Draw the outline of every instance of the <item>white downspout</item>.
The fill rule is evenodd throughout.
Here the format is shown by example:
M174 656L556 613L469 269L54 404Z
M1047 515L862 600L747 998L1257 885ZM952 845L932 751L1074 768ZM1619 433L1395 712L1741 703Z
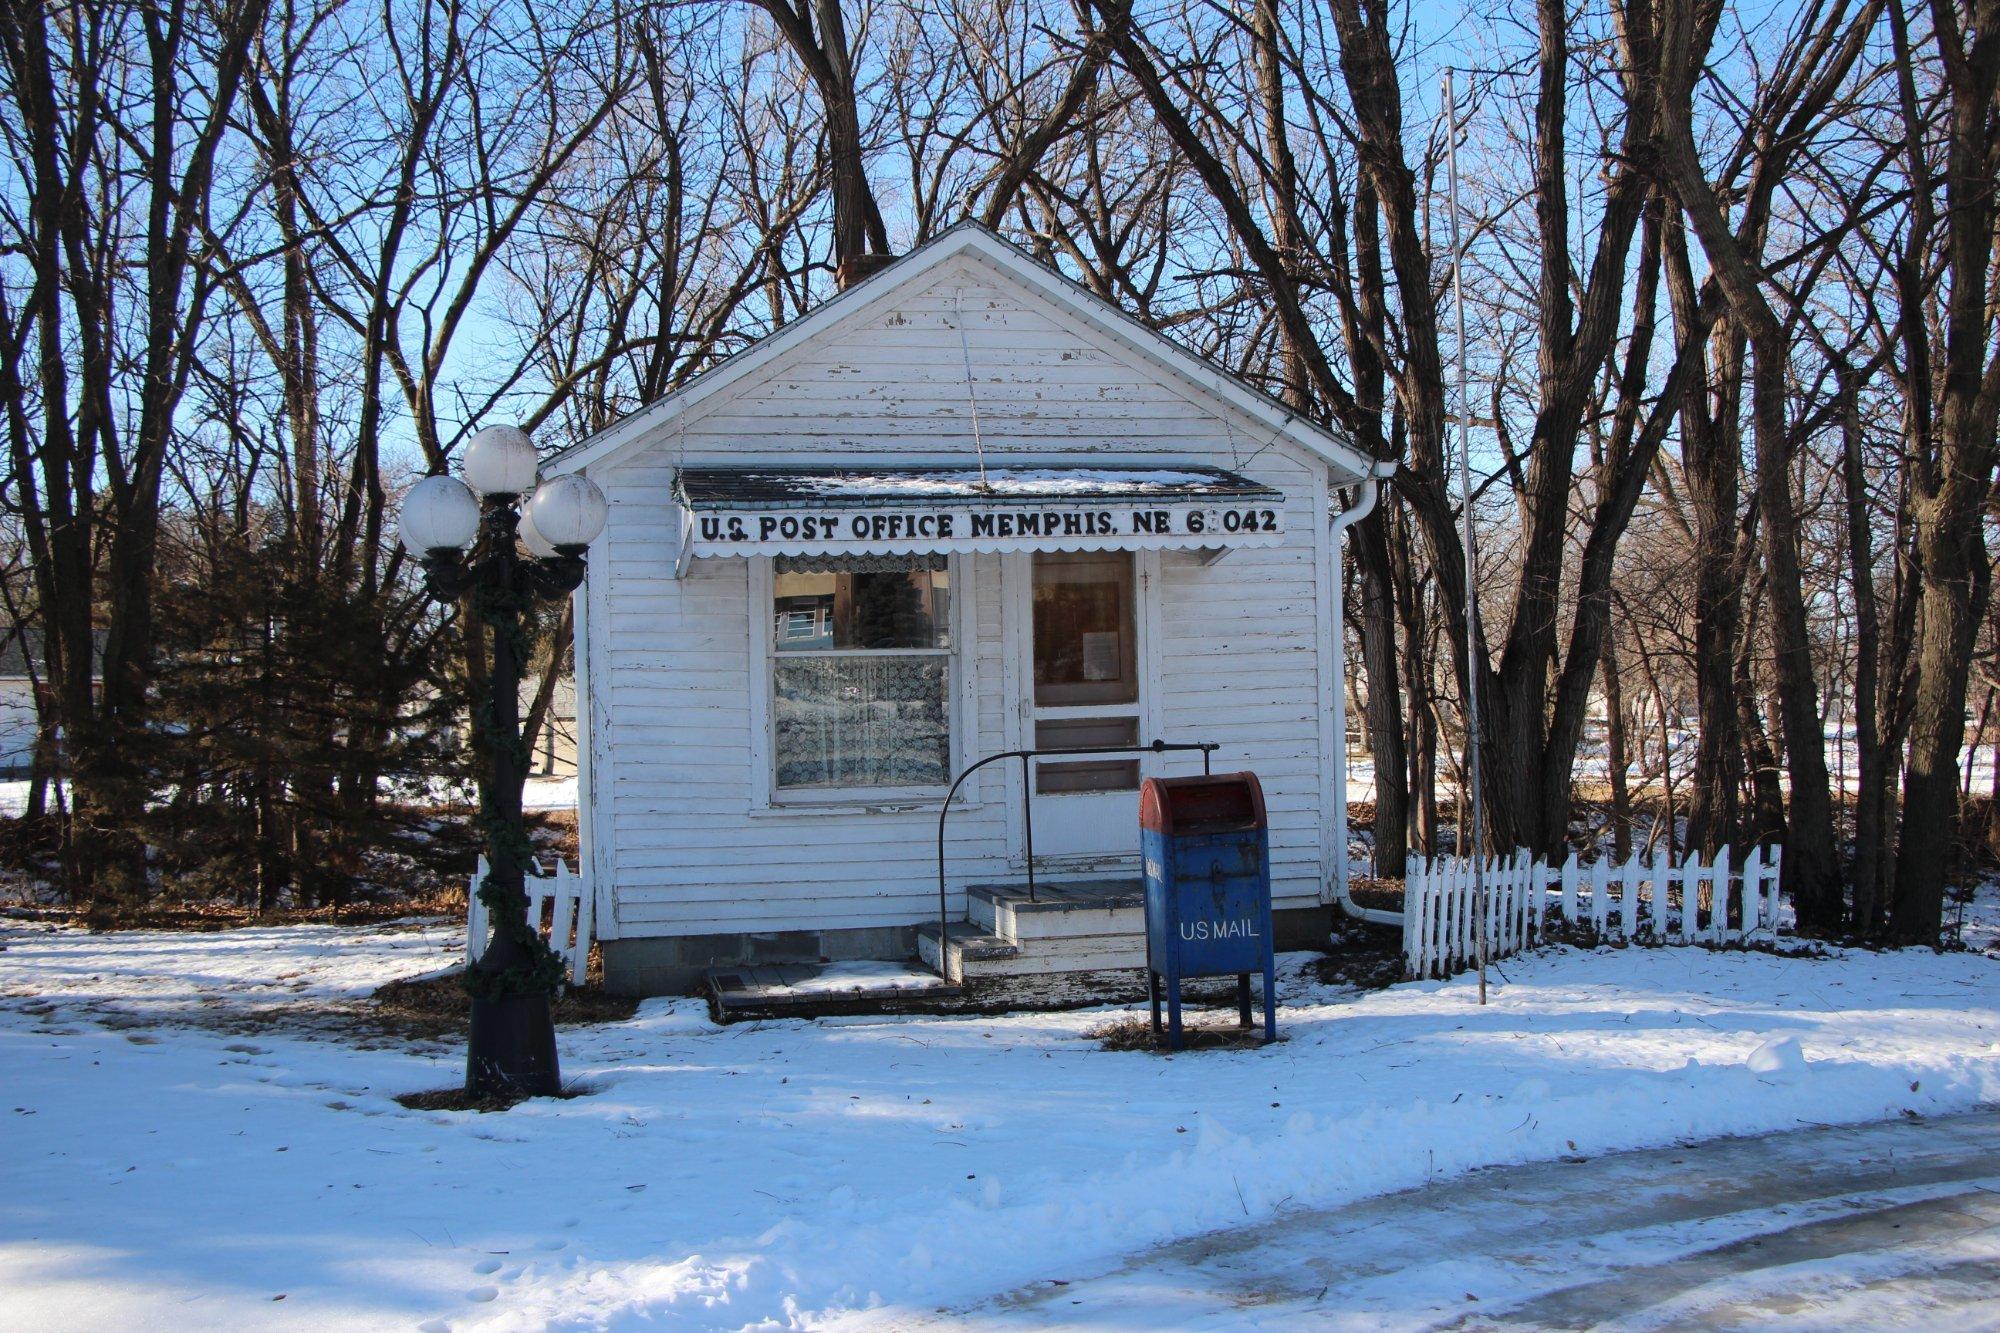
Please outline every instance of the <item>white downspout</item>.
M1332 655L1336 674L1333 721L1337 763L1333 776L1334 820L1334 844L1330 880L1332 902L1348 916L1380 925L1401 926L1401 913L1364 908L1353 902L1350 893L1349 837L1346 745L1347 725L1344 602L1344 538L1349 527L1375 510L1382 482L1392 477L1398 464L1393 460L1376 460L1353 505L1330 513L1333 569L1331 590Z

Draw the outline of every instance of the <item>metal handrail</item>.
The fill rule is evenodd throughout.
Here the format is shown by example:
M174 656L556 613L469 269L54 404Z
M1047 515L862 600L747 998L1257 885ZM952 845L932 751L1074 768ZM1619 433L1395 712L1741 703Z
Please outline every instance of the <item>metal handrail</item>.
M1018 757L1022 764L1024 843L1029 901L1036 901L1032 822L1033 796L1031 763L1036 758L1128 754L1158 754L1172 752L1201 752L1204 776L1211 774L1211 755L1220 745L1212 742L1184 743L1156 739L1147 745L1009 750L983 757L962 771L952 783L940 808L937 840L939 919L938 972L945 976L948 917L945 847L946 822L954 796L967 778L989 764Z

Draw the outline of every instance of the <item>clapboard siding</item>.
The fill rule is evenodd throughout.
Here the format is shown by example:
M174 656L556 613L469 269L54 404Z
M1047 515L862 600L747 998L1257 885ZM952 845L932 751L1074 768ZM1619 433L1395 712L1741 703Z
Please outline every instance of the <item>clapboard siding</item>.
M1317 505L1318 479L1309 465L1288 455L1264 454L1252 464L1257 478L1286 492L1286 525L1292 537L1281 547L1239 551L1208 567L1187 554L1169 553L1162 559L1163 604L1175 610L1160 618L1160 717L1164 730L1176 734L1206 731L1224 747L1215 760L1224 769L1247 768L1257 773L1265 789L1270 822L1274 896L1280 907L1317 903L1322 888L1322 827L1328 783L1323 778L1317 617L1319 543L1327 538Z
M972 464L976 459L965 395L968 350L986 457L1047 462L1204 463L1233 468L1286 492L1288 537L1280 548L1238 551L1208 567L1187 553L1162 553L1154 600L1148 729L1221 742L1220 768L1254 768L1265 781L1280 903L1318 901L1326 813L1317 653L1326 466L1247 419L1104 348L1073 320L973 258L945 268L931 285L806 345L686 412L617 464L592 471L612 503L606 534L593 553L583 651L593 697L588 837L606 937L908 925L936 915L935 809L773 808L758 768L767 753L750 693L765 611L753 602L760 575L746 559L701 559L675 579L679 537L671 484L679 466ZM1013 659L1011 597L999 555L956 560L955 732L960 762L1022 743L1021 682ZM998 764L963 788L948 827L951 885L1019 875L1018 768ZM1174 756L1155 765L1160 772L1200 771Z

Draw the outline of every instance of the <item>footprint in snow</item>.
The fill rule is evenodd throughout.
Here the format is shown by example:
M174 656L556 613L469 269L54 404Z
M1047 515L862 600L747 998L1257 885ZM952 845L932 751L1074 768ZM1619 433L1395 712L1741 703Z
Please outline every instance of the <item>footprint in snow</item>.
M469 1302L478 1303L486 1303L494 1301L498 1294L498 1287L486 1285L473 1288L466 1293L466 1298Z
M542 1251L549 1252L558 1251L566 1247L567 1241L560 1238L552 1238L537 1242L537 1248Z
M499 1258L487 1258L473 1265L472 1271L479 1275L489 1275L498 1271L502 1265Z

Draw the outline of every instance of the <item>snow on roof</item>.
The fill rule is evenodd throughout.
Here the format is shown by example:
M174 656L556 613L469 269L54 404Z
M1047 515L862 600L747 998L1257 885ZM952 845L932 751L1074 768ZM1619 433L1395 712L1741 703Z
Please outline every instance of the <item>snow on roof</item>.
M1116 499L1209 499L1277 496L1277 492L1237 474L1215 468L1112 469L1080 467L997 467L985 469L956 467L929 469L681 469L675 491L687 503L700 507L770 505L819 500L860 504L890 500L924 499L955 503L998 503L1081 498Z

